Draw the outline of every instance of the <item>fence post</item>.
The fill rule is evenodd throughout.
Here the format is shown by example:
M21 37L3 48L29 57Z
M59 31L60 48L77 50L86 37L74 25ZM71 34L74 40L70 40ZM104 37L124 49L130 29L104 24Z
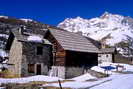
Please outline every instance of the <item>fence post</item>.
M61 82L62 81L58 80L60 89L62 89Z

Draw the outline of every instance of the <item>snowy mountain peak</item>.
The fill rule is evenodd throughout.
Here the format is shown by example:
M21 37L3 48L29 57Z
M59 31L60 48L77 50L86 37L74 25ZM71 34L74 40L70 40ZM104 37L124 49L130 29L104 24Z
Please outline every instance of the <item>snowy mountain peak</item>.
M104 39L106 43L107 44L111 46L113 46L118 43L122 41L127 39L126 35L127 36L128 35L129 37L133 37L133 19L129 17L126 17L121 15L108 13L109 12L105 12L104 14L99 17L94 18L90 19L84 19L80 17L72 18L68 18L63 21L64 22L59 23L58 27L59 27L71 32L82 32L83 34L84 35L100 41Z
M106 11L106 13L105 11L103 15L101 15L101 18L107 17L111 15L112 15L112 14Z

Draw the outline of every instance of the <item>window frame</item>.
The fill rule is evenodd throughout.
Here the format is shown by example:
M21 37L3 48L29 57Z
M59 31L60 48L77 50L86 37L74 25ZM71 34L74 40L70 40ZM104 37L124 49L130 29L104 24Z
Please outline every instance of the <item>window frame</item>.
M36 55L43 55L43 46L37 46L36 49Z

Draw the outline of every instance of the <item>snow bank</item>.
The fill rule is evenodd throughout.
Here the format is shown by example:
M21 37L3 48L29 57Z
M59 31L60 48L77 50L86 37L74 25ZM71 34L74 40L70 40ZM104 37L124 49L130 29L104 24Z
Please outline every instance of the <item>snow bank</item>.
M133 65L126 64L122 64L118 63L123 66L124 66L125 70L123 71L125 72L129 71L127 72L133 72Z
M105 69L102 68L98 66L95 66L90 69L101 73L105 73Z
M71 79L71 80L80 81L85 81L91 79L95 79L97 78L93 76L88 73L85 74Z
M33 42L37 42L42 43L43 41L44 40L40 37L35 35L31 36L30 36L26 39L29 41Z
M115 67L119 65L124 67L124 70L122 71L128 71L133 72L133 65L120 63L112 63L103 62L103 63L99 65L101 66L109 66L109 65L113 67Z
M10 79L4 78L0 78L0 83L27 83L33 81L40 81L51 82L61 80L63 79L56 77L52 77L41 75L37 75L39 76L34 76L21 78L16 78Z
M116 67L117 69L117 66L122 66L124 68L120 69L122 68L118 68L118 71L125 72L133 72L133 65L126 64L118 63L114 63L104 62L101 64L98 65L100 66L95 66L90 69L98 72L105 73L105 69L100 67L110 66L116 68L114 69L110 69L112 70L108 71L108 74L117 74L113 71L117 71Z

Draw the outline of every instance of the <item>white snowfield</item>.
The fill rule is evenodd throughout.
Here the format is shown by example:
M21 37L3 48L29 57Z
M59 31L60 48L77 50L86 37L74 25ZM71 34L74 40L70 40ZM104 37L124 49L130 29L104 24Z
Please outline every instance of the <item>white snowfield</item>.
M123 74L121 75L111 75L110 77L106 78L100 79L97 81L92 81L88 82L90 81L87 82L83 81L85 82L78 81L72 82L68 82L62 83L62 87L67 87L75 89L81 88L92 89L132 89L133 87L133 74L125 74L125 75ZM47 84L43 86L52 86L59 87L59 84L57 83L53 83L51 84Z
M133 65L113 63L105 63L98 66L96 66L92 67L93 70L104 73L104 69L100 67L101 66L111 66L116 67L114 66L119 65L124 66L125 70L122 71L126 73L124 75L124 73L112 73L116 70L110 70L110 72L112 72L110 76L105 78L96 78L96 77L91 75L88 73L85 74L71 79L67 79L70 80L75 80L73 81L68 81L61 83L62 87L66 87L74 89L84 88L87 89L133 89ZM60 81L65 80L57 77L52 77L41 75L37 75L39 76L35 76L20 78L16 78L10 79L0 78L0 83L28 83L32 81L40 81L51 82L60 80L62 80ZM44 84L43 87L49 86L58 87L59 87L59 84L57 83L46 83L48 84ZM131 72L129 73L126 72ZM89 81L90 80L92 81Z
M75 78L73 78L71 79L76 81L73 82L68 82L62 83L62 87L68 87L74 89L82 88L89 89L132 89L133 87L133 73L125 74L116 73L113 71L116 71L116 69L113 69L107 72L112 75L109 75L111 76L105 78L101 78L99 79L93 76L92 76L89 74L88 73ZM118 65L124 66L125 70L122 71L125 72L133 72L133 67L132 65L117 63L104 63L99 66L96 66L92 67L91 69L98 72L105 73L105 69L102 68L100 66L108 66L116 67ZM43 86L52 86L59 87L59 84L57 83L53 83L51 84L47 84ZM86 81L90 79L97 79L97 81Z

